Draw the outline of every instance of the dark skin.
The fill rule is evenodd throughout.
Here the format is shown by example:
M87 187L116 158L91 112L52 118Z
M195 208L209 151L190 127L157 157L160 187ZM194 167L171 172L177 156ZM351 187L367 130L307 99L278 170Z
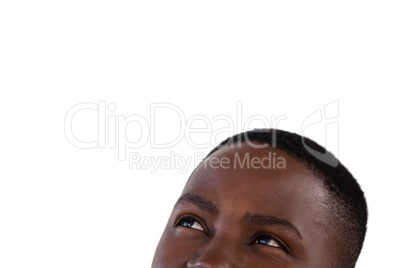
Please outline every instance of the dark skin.
M172 212L156 251L152 267L157 268L208 267L302 267L315 268L332 267L335 261L336 243L336 234L331 232L329 228L330 213L327 206L328 194L317 177L298 161L276 148L257 149L243 142L242 147L232 147L222 148L211 155L211 159L205 161L192 174ZM286 163L286 169L248 167L234 167L234 162L249 153L250 159L266 157L268 152L275 153L277 159L282 156ZM217 165L213 163L213 158L222 160L221 164Z

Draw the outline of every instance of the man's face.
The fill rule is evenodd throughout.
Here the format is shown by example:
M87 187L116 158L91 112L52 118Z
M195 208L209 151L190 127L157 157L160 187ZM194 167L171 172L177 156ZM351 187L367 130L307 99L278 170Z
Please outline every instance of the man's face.
M239 147L229 147L220 149L213 154L196 169L190 178L172 212L155 254L152 267L251 267L304 267L315 268L330 267L334 260L335 248L333 237L328 228L330 212L325 204L328 198L327 193L317 178L300 163L278 149L272 148L258 149L244 143Z

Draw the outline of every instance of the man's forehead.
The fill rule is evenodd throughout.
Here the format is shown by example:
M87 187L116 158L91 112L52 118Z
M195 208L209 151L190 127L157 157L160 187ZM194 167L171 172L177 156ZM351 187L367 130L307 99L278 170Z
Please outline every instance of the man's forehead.
M185 191L196 190L216 192L220 192L220 194L239 195L238 198L247 198L251 196L257 196L261 202L275 198L289 202L299 202L304 199L318 198L322 200L327 197L327 193L323 187L320 179L319 179L299 161L288 155L287 153L276 148L254 148L250 146L243 146L239 147L228 147L222 148L214 153L202 163L198 167L191 176L185 188Z
M183 192L190 191L201 191L220 196L218 199L222 201L228 200L239 205L254 207L265 207L269 210L273 209L276 211L285 210L291 214L296 210L303 210L312 209L318 212L327 210L328 191L323 187L323 182L300 162L283 151L273 147L261 148L255 148L245 145L238 147L232 147L222 148L209 156L221 159L228 157L230 161L230 167L214 166L209 163L210 159L206 160L207 164L199 166L192 175ZM260 159L265 158L271 158L271 167L265 168L257 161L254 169L251 162L248 167L246 161L251 161L255 157ZM274 166L282 157L286 162L286 166ZM327 218L327 211L324 215L313 215L317 218ZM243 160L243 166L239 166L239 160ZM244 158L248 153L248 159L244 160ZM269 203L269 207L265 206Z
M221 177L240 177L264 179L268 178L273 179L290 179L296 176L296 179L305 180L308 178L317 179L315 175L311 171L307 169L303 163L286 153L286 152L274 147L256 147L242 142L242 145L226 146L216 151L207 158L196 168L191 177L198 177L205 178L212 177L216 178Z

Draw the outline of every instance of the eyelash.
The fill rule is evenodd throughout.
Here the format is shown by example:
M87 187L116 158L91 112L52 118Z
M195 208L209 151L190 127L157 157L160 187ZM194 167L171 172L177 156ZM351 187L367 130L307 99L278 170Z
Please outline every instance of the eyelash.
M281 241L282 240L276 238L270 234L268 233L262 232L264 233L259 233L254 236L250 241L249 243L250 245L252 244L263 245L264 247L264 244L261 244L257 242L260 240L271 240L275 242L278 246L266 245L265 246L282 249L283 250L288 253L290 252L290 250L286 245L286 244Z
M198 231L203 232L207 235L209 235L208 229L204 226L206 226L204 222L196 217L192 216L183 216L178 219L174 225L175 227L179 227L180 226L186 228L193 229ZM269 234L264 232L262 233L258 233L250 240L249 244L263 245L264 247L264 244L257 243L261 240L271 240L275 242L278 246L266 245L265 246L269 247L278 248L283 250L289 254L290 250L283 242ZM203 230L201 230L198 228L194 228L190 226L186 226L184 222L189 221L193 223L191 224L198 223L199 225Z
M203 232L207 235L209 235L209 232L207 228L206 227L205 223L201 220L193 216L183 216L179 218L174 225L175 227L179 227L180 226L186 228L193 229L198 231ZM198 223L202 229L203 230L197 229L199 228L194 228L190 226L185 226L184 223L186 221L192 221L194 225L194 223Z

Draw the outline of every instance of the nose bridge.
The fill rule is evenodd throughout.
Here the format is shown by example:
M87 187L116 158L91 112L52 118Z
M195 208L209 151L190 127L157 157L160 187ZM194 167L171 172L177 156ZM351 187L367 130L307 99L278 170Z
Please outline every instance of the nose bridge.
M198 255L196 256L188 262L187 267L210 268L238 268L243 266L240 264L241 258L240 260L241 255L239 251L240 241L235 241L236 235L229 233L223 234L217 234L211 238L209 242L202 248L198 251Z

